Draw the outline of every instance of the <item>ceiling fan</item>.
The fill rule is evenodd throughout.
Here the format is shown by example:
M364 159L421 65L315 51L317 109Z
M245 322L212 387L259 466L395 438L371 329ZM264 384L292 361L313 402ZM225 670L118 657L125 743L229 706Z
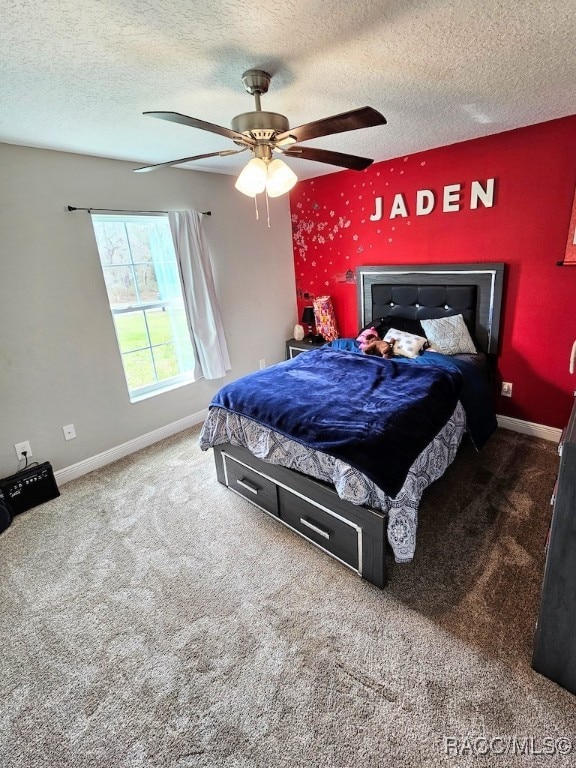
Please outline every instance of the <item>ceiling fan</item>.
M374 160L353 155L311 147L300 147L300 143L319 137L383 124L387 121L379 112L370 107L360 108L291 128L286 116L261 110L260 96L268 91L271 76L263 70L249 69L242 76L244 87L255 99L255 111L243 113L234 117L230 129L176 112L150 111L143 114L222 135L231 139L239 148L208 153L137 168L135 172L147 172L155 169L218 156L229 156L250 150L253 156L236 181L236 189L252 197L265 190L270 197L281 195L293 187L298 179L288 165L278 158L273 159L273 152L290 157L319 162L359 171L368 167Z

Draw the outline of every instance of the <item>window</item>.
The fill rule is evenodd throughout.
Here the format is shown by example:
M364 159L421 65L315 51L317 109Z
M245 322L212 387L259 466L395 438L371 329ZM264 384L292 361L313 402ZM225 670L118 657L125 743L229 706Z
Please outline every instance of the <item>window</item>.
M132 402L195 380L195 357L185 310L178 265L169 224L168 217L163 215L92 214L93 225L110 306L130 397Z

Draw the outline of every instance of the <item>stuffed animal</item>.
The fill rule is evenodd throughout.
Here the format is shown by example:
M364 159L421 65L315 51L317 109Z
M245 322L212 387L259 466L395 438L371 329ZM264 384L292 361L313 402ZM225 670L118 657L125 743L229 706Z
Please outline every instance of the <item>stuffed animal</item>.
M359 344L361 351L365 352L367 346L371 343L380 339L379 335L374 327L372 327L362 331L356 339Z
M394 353L394 349L395 339L391 339L388 341L377 339L378 340L373 340L367 344L363 350L365 354L380 356L386 358L391 358Z

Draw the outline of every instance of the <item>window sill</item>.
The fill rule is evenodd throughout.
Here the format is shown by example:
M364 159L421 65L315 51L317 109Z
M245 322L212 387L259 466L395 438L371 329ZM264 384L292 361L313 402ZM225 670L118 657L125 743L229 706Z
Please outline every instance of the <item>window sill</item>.
M137 394L130 394L130 399L131 405L142 401L165 393L196 382L200 377L197 378L191 377L179 380L158 388Z

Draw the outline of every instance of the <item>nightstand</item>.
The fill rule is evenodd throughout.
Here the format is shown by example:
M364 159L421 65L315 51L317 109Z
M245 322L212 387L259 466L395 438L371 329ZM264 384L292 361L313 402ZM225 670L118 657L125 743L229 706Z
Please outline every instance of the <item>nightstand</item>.
M313 337L309 339L306 338L300 341L293 338L286 341L286 360L293 358L302 352L309 351L313 349L318 349L326 343L324 339L317 341L317 337Z

